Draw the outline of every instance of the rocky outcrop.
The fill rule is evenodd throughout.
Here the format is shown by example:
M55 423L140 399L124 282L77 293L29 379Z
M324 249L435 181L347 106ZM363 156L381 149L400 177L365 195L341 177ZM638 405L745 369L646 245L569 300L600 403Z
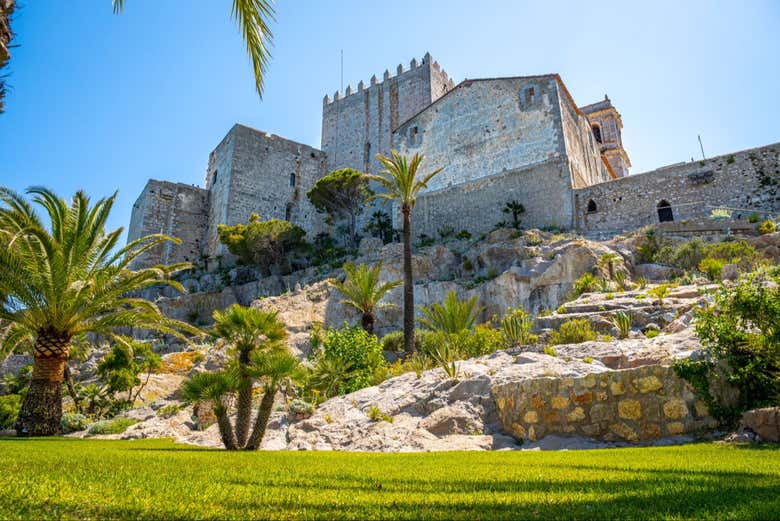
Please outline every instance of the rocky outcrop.
M745 412L742 417L740 423L740 430L749 430L756 434L761 440L778 443L780 443L780 407L768 407L766 408L756 409Z

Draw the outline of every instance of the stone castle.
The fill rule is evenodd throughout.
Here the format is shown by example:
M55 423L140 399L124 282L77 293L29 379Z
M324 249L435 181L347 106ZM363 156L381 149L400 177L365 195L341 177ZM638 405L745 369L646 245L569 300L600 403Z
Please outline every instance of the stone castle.
M713 208L727 208L743 219L749 214L774 215L780 211L780 143L696 162L676 164L638 175L629 175L630 160L621 140L622 118L608 97L591 105L578 106L558 74L466 80L456 84L428 53L419 62L412 60L408 68L398 65L395 75L386 70L381 80L375 77L323 99L321 150L236 123L209 156L204 187L150 179L134 205L128 235L129 241L149 233L164 233L181 238L181 245L170 244L144 256L143 264L186 261L210 267L227 252L217 237L217 224L246 223L253 212L265 218L286 219L304 228L311 237L328 229L305 195L318 178L337 168L349 167L370 173L381 170L375 155L397 150L403 154L423 153L425 170L445 167L418 199L414 217L414 234L435 235L443 226L478 234L489 230L505 217L500 211L507 201L518 201L524 205L523 225L530 227L553 226L587 232L614 232L659 222L707 217Z

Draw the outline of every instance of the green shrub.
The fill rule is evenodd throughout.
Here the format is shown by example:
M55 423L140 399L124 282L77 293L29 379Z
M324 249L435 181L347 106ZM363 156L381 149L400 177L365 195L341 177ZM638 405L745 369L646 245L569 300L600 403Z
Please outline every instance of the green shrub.
M387 375L387 366L382 353L382 349L376 336L368 333L358 326L352 327L345 324L340 329L330 328L326 331L318 347L309 382L310 387L319 391L327 397L349 393L381 382Z
M593 362L593 358L589 356L586 356L581 360L585 363L591 364Z
M367 415L372 421L376 422L385 421L389 423L393 423L393 417L381 411L380 407L373 405L368 409Z
M637 288L641 290L645 289L648 283L647 279L642 276L638 276L640 277L636 277L635 282Z
M698 269L708 277L712 281L716 281L720 280L722 271L726 263L724 260L707 257L699 263Z
M472 236L472 234L467 230L461 230L456 236L456 238L463 240L470 240Z
M755 224L759 222L760 221L760 217L758 213L754 212L753 212L749 215L748 220L748 222Z
M573 290L575 297L578 297L584 293L594 292L598 287L598 280L596 276L589 272L587 272L580 277L580 278L576 280L573 286Z
M90 426L88 432L91 435L104 435L119 434L123 433L126 429L139 422L136 420L124 417L120 417L109 420L102 420L95 423Z
M420 324L427 330L448 333L457 333L463 330L469 330L473 328L482 309L478 304L478 297L475 295L464 301L459 300L454 290L450 291L441 304L434 304L430 306L424 306L419 309L423 317L419 319Z
M22 397L17 394L6 395L0 396L0 430L11 429L17 418L21 407Z
M533 320L530 315L521 308L513 310L509 310L502 321L502 335L505 342L508 347L512 347L524 345L534 344L538 342L538 335L532 334Z
M381 340L381 344L382 350L386 351L395 352L399 352L403 351L404 332L399 330L400 331L393 331L383 336Z
M696 312L696 331L704 347L705 358L675 366L681 376L691 382L717 419L726 422L733 422L744 410L780 403L780 276L777 270L762 269L743 277L732 287L722 286L715 296L713 306ZM728 404L724 396L710 394L710 382L716 381L720 370L725 370L726 381L739 392L737 404Z
M654 228L650 227L645 231L643 239L637 248L638 254L638 261L641 263L648 263L657 262L657 256L663 245Z
M651 339L656 337L660 335L660 331L652 329L648 329L650 330L645 331L645 337L649 339Z
M87 429L89 422L89 418L83 414L77 413L64 413L60 422L60 426L63 434L66 434Z
M550 343L554 345L565 344L572 344L595 340L596 334L588 320L584 319L574 319L563 322L557 331L552 331L550 337Z
M774 233L776 231L776 227L775 223L771 220L764 220L758 228L759 233L763 235L764 234Z
M301 399L294 399L289 403L288 408L289 412L295 415L303 416L304 417L308 417L312 415L314 411L314 405Z
M478 324L473 331L462 330L457 333L429 332L420 339L419 348L422 355L428 357L434 357L443 345L448 345L454 359L465 359L477 357L492 353L505 347L505 342L502 332L492 328L489 324Z
M684 242L676 246L665 246L660 249L656 257L656 262L686 270L695 269L701 261L706 255L707 244L700 238Z
M472 271L474 268L472 261L468 258L463 259L463 266L464 270L468 271Z
M178 414L182 410L182 406L175 404L169 404L162 407L156 411L156 416L162 418L167 419L172 417Z
M294 268L292 260L295 253L304 250L307 245L304 240L305 230L287 221L272 219L268 221L261 221L259 214L252 214L247 225L239 223L234 226L220 224L217 229L219 238L232 254L237 256L240 262L249 265L255 266L266 272L276 268L285 274Z
M543 348L543 352L549 356L556 357L557 357L557 354L554 348L550 346L546 346Z
M431 246L436 243L435 242L435 238L434 238L423 233L419 235L418 240L417 246L420 248Z
M632 318L630 313L622 311L617 311L614 316L612 320L613 324L615 325L619 332L619 338L624 339L628 337L631 330L632 322Z
M663 299L670 294L670 288L668 284L661 284L650 289L646 292L651 296L657 299L660 306L663 306Z
M567 308L565 305L561 305L556 309L556 313L560 314L564 314L567 312Z

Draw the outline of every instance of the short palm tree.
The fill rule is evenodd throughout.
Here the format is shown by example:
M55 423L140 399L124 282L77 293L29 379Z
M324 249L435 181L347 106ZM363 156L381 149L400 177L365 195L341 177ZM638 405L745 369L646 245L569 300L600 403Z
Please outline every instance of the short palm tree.
M231 16L236 20L247 48L247 52L252 62L255 81L255 87L258 95L262 97L265 73L270 59L270 47L272 43L272 36L269 26L270 21L274 20L274 9L272 0L232 0ZM125 0L113 0L114 13L120 14L124 8Z
M606 253L601 255L598 261L598 266L603 269L606 269L609 276L610 280L614 280L615 274L615 269L616 265L620 258L620 255L613 253Z
M285 349L287 334L283 324L277 319L277 312L258 309L235 304L222 311L216 310L213 315L215 323L209 334L215 337L223 339L234 348L236 357L234 361L236 377L238 384L237 412L235 432L236 442L239 448L245 446L251 424L253 385L253 354L257 352Z
M380 285L380 274L382 266L381 262L369 268L364 264L356 265L352 263L345 264L343 268L346 274L345 282L333 282L334 287L343 295L342 303L362 313L361 325L364 330L373 334L375 319L375 311L380 306L379 302L388 292L400 285L402 281L392 281Z
M182 337L184 333L200 334L196 327L165 317L154 303L134 296L136 292L155 285L168 284L184 292L180 284L169 278L176 272L191 267L185 263L131 270L130 263L147 251L173 239L163 235L151 235L132 241L122 248L116 248L122 229L106 232L105 225L116 196L101 199L93 207L84 192L77 192L69 203L45 188L31 188L32 201L45 210L49 221L44 223L27 200L9 189L0 187L0 257L0 319L10 325L2 346L4 353L25 348L33 354L33 377L15 426L19 435L39 436L57 434L62 414L62 384L73 341L89 333L107 336L117 342L126 342L116 329L131 327L155 330Z
M421 307L422 318L418 321L425 328L433 331L454 334L465 330L470 330L474 328L482 309L478 304L478 297L474 295L466 301L459 300L454 290L450 291L441 304L437 303L429 307Z
M397 201L400 207L403 218L403 239L404 303L403 307L404 317L404 347L407 355L414 353L415 349L414 328L414 294L412 264L412 244L411 213L419 193L435 175L441 172L443 167L426 174L419 174L418 170L423 159L422 155L418 153L409 159L405 156L399 155L396 151L392 151L389 158L380 154L376 156L386 169L378 174L368 174L369 179L378 183L385 189L384 193L375 194L374 198L380 198L386 201Z
M236 441L235 434L228 415L232 397L239 386L238 380L233 373L226 371L212 372L197 373L183 384L182 393L185 399L191 402L206 402L211 404L216 417L221 439L226 449L235 451L238 447Z
M511 214L512 218L512 224L514 228L518 229L520 226L520 215L525 213L525 209L523 205L517 201L513 200L506 203L502 210L504 213Z

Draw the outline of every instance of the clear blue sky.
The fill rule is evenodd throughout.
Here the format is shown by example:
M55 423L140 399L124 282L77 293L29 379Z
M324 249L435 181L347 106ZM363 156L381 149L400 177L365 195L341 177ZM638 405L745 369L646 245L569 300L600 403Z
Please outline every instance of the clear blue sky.
M697 137L700 132L708 156L780 141L780 4L777 0L728 2L575 2L553 5L547 2L438 0L348 1L292 0L279 2L273 58L262 103L256 96L247 57L229 11L230 0L128 0L124 16L113 16L109 0L28 0L14 19L18 48L13 50L7 112L0 116L0 183L21 190L32 184L44 184L65 195L82 188L95 197L120 191L111 226L127 226L132 204L149 177L202 185L208 154L236 121L318 147L322 97L339 88L339 50L344 49L344 81L352 85L429 52L455 79L523 75L559 72L579 105L600 100L607 92L624 118L624 143L633 162L632 174L699 156Z

